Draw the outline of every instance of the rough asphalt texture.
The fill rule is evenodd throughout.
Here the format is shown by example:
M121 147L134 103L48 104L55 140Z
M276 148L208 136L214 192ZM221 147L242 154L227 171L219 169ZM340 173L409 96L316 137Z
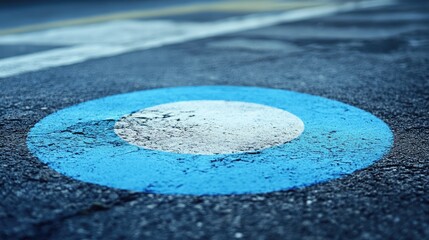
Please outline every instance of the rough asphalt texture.
M425 239L429 238L429 29L429 5L426 1L414 2L405 1L398 6L362 11L293 23L133 53L1 79L0 100L0 239L32 238L47 239L121 238L140 239L145 237L149 239L233 239ZM341 179L305 188L259 195L219 196L212 197L170 196L128 192L76 181L58 174L29 154L25 141L29 129L42 118L55 111L81 102L110 95L145 89L189 85L217 85L221 84L269 87L292 90L335 99L371 112L388 123L395 135L395 145L388 155L373 166ZM294 51L270 49L271 41L288 46ZM178 20L186 20L182 15Z

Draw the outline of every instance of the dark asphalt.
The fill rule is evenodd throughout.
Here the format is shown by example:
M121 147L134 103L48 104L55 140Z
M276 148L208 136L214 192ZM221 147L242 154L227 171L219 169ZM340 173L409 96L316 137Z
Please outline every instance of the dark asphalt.
M0 80L0 239L240 239L429 239L429 5L426 1L404 2L395 6L354 12L282 25L153 49L15 76ZM368 168L337 180L300 189L255 195L221 196L171 196L129 192L77 181L58 174L29 154L25 140L29 129L42 118L57 110L92 99L139 90L165 87L194 85L232 85L255 86L285 89L317 95L341 101L368 111L385 121L394 132L395 142L392 150L385 158ZM11 52L1 49L0 57L10 56ZM274 42L288 47L276 49Z

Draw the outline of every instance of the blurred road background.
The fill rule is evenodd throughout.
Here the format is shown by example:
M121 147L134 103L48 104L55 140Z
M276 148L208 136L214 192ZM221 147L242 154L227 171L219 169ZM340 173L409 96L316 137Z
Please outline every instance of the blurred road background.
M429 239L429 3L425 1L249 1L176 1L21 1L0 3L0 239L125 239L336 239ZM363 109L384 120L396 135L392 152L373 166L337 180L301 189L254 195L210 196L170 196L124 191L77 181L58 174L31 155L26 148L26 136L31 127L44 117L60 109L93 99L116 94L153 88L195 85L227 85L256 86L291 90L335 99Z

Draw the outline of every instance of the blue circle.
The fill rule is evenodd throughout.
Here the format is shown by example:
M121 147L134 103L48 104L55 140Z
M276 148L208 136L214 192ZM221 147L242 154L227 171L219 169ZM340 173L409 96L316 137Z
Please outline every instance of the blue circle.
M383 157L392 146L393 136L388 126L381 120L367 112L343 103L316 96L283 90L252 87L218 86L199 86L158 89L142 91L112 96L86 102L59 111L44 118L31 129L27 142L30 151L42 161L60 173L82 181L128 190L165 194L181 194L204 195L262 193L301 187L338 178L368 166ZM288 143L256 152L235 154L209 155L182 154L146 149L127 143L114 133L114 123L125 115L156 105L188 100L221 100L257 103L283 109L299 117L304 123L305 129L301 136Z

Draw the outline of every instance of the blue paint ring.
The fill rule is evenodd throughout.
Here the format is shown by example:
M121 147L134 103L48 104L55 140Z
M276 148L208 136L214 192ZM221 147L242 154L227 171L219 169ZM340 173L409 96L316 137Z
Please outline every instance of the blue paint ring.
M393 142L393 135L388 126L381 120L367 112L343 103L316 96L289 91L252 87L214 86L200 86L157 89L130 93L112 96L86 102L61 110L44 118L31 129L27 142L30 151L42 161L60 173L82 181L128 190L166 194L180 194L203 195L262 193L302 187L338 178L371 165L389 151ZM115 122L125 115L153 106L173 102L191 100L225 100L258 103L286 110L299 117L305 123L305 130L301 136L286 144L266 149L256 153L249 153L214 155L202 155L182 154L150 150L129 144L116 135L113 129Z

